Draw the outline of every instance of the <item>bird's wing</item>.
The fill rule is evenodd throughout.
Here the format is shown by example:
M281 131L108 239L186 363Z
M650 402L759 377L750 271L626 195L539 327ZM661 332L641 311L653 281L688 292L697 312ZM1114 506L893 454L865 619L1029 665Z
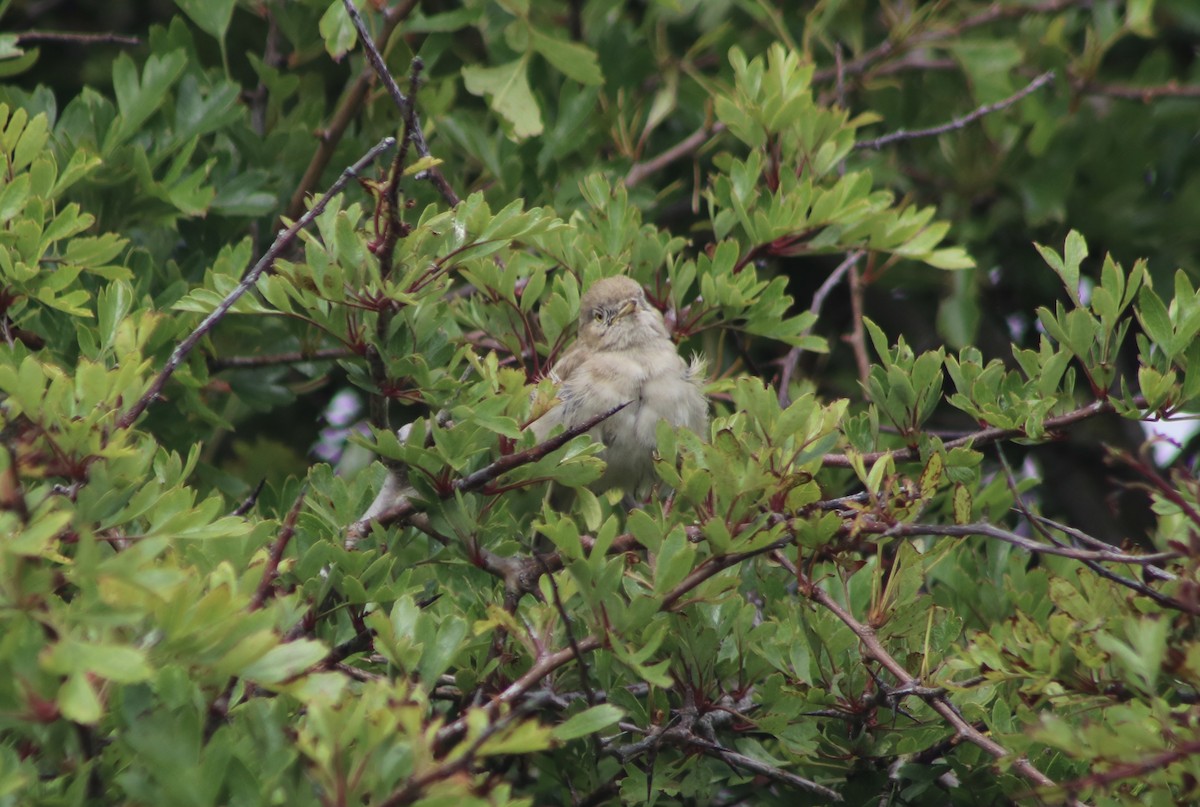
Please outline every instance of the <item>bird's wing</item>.
M637 397L636 390L625 389L631 384L613 372L610 358L602 355L583 356L581 352L567 352L553 373L560 383L557 392L558 404L530 426L540 443L558 425L571 428ZM604 426L613 427L606 423L593 436L606 443ZM560 375L558 370L564 363L566 372Z

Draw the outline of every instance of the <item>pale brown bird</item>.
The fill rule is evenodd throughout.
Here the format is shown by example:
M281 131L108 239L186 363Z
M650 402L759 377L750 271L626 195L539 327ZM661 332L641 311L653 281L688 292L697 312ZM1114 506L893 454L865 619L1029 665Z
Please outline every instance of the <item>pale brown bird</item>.
M703 390L704 362L696 356L689 364L680 357L659 311L647 302L643 288L629 277L617 276L597 280L581 298L577 340L552 367L551 376L556 383L558 403L530 426L540 443L560 424L567 429L629 401L629 405L597 426L589 434L605 446L602 457L608 465L602 476L590 486L595 492L616 488L638 497L645 495L655 478L652 454L656 446L656 426L661 421L688 428L702 437L707 437L708 405Z

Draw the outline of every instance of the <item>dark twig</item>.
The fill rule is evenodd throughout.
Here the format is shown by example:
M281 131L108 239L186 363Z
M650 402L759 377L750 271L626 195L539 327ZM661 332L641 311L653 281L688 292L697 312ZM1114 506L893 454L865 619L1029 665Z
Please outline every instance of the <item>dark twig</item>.
M137 37L113 33L86 33L47 31L26 31L16 34L18 44L24 45L41 42L68 43L73 45L114 44L126 46L136 46L141 44L141 40Z
M664 741L687 748L695 748L719 759L731 766L816 795L831 802L843 802L840 794L833 790L808 779L740 753L714 742L702 738L691 732L685 732L675 729L668 729L661 734Z
M240 517L245 515L251 511L256 504L261 492L265 486L266 481L264 477L258 484L247 498L232 511L231 515Z
M304 212L306 196L316 185L350 124L358 114L367 96L374 72L366 67L343 94L339 105L328 125L317 133L319 144L301 180L293 193L286 210L286 218L294 220ZM383 12L383 24L376 41L379 48L385 46L396 26L411 13L419 0L404 0L397 5Z
M406 125L408 137L419 156L423 158L432 156L425 139L420 122L413 109L413 101L402 92L394 78L389 71L379 50L367 31L363 20L352 0L342 0L363 45L369 62L393 99L401 115L402 120L412 121L411 128ZM461 200L435 165L415 175L417 179L429 179L449 206L455 207Z
M1057 529L1076 541L1101 550L1108 550L1112 547L1079 530L1061 525L1033 513L1021 494L1015 474L1002 447L997 445L997 453L1011 493L1014 499L1015 509L1047 540L1056 545L1063 545L1052 533L1051 529ZM1196 606L1173 598L1135 579L1118 574L1104 567L1100 561L1082 558L1082 562L1097 575L1138 592L1165 607L1194 614L1200 613ZM1175 575L1159 570L1163 574L1173 579Z
M865 250L856 250L847 254L845 258L824 281L813 296L812 301L808 310L814 317L818 316L826 298L833 288L841 279L865 254ZM782 367L778 395L780 406L786 408L790 402L790 396L788 389L803 349L800 345L791 348L782 361ZM810 334L815 326L816 320L801 333L802 337Z
M343 172L339 178L316 202L311 209L278 235L275 241L259 260L245 275L239 283L218 305L175 349L164 367L154 379L144 394L118 419L117 426L127 428L133 424L151 403L158 398L166 383L195 346L228 312L240 297L253 287L259 278L296 237L299 232L321 214L333 197L340 193L346 184L382 153L396 144L394 138L386 137Z
M419 799L427 787L452 778L456 775L469 769L474 762L478 752L489 739L532 710L535 704L529 704L503 715L490 714L491 721L470 744L467 748L423 773L408 778L400 787L379 803L380 807L400 807L411 803Z
M541 683L543 679L561 667L578 658L577 653L586 654L601 647L601 641L596 637L589 636L578 641L576 649L569 648L540 656L527 671L493 698L485 708L494 716L502 705L514 703ZM438 747L445 747L461 738L467 727L467 718L464 716L446 725L437 732L436 740Z
M874 139L861 141L855 144L856 149L878 149L899 141L935 136L961 129L991 113L1004 109L1016 103L1054 79L1055 71L1047 71L1037 77L1019 91L997 102L980 106L970 112L947 123L929 128L914 130L901 129Z
M209 369L213 372L229 369L259 368L319 361L330 361L353 358L358 355L354 351L344 348L328 348L308 351L304 350L278 354L219 357L209 358Z
M653 158L636 164L631 167L624 180L625 188L633 188L645 179L673 162L689 155L696 151L712 137L724 131L727 126L719 121L712 124L704 126L697 130L680 142Z
M278 574L278 568L288 544L294 535L296 524L304 503L308 487L306 482L302 487L286 516L279 532L272 546L261 578L248 606L248 610L253 611L261 608L267 597Z
M1186 760L1200 753L1200 738L1182 742L1176 741L1167 749L1136 760L1111 763L1109 769L1100 771L1095 770L1102 764L1101 760L1092 760L1089 767L1094 771L1076 780L1063 784L1064 792L1077 792L1085 788L1100 788L1122 780L1135 779L1140 780L1149 774L1160 772L1174 763Z

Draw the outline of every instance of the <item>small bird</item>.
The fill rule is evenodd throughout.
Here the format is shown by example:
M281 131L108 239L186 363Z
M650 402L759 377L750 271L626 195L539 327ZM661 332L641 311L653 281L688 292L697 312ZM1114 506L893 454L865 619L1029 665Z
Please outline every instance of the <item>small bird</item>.
M590 435L606 447L601 455L608 465L602 476L590 486L595 492L618 488L635 497L643 497L654 481L653 452L657 444L656 427L661 420L707 437L708 405L702 389L704 362L697 356L689 363L680 358L660 312L648 303L643 288L629 277L619 276L597 280L581 298L577 340L552 367L551 378L557 383L557 404L529 426L540 443L559 425L570 428L626 402L630 404L591 430Z

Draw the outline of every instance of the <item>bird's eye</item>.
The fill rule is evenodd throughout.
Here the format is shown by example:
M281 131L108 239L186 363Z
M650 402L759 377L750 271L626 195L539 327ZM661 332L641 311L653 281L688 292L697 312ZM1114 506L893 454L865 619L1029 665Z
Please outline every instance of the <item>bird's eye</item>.
M593 318L594 322L599 323L604 322L604 315L601 311L597 310L593 314Z

